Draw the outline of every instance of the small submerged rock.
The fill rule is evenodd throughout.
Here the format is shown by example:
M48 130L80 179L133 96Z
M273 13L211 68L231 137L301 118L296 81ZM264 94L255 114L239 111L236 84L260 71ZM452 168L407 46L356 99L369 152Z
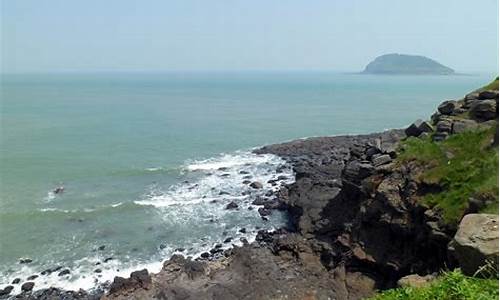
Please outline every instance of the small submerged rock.
M20 258L19 261L20 264L27 264L32 262L33 260L30 258Z
M32 275L28 277L27 278L26 280L28 281L31 281L39 277L38 275Z
M19 284L21 280L20 278L15 278L12 282L12 284Z
M263 184L261 182L255 181L251 183L250 186L251 187L255 189L261 189L263 188Z
M71 273L69 269L66 269L58 273L58 276L62 276L69 275Z
M226 205L225 209L229 210L230 209L234 209L238 208L238 205L233 201L230 202L230 203Z

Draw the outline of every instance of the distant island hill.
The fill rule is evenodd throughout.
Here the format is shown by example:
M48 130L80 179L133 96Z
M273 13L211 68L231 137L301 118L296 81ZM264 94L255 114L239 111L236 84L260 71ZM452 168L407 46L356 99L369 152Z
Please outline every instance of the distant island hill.
M424 56L401 54L386 54L376 58L368 64L362 73L365 74L391 74L398 75L396 74L413 75L450 75L455 74L454 70L437 62L437 61L431 59Z

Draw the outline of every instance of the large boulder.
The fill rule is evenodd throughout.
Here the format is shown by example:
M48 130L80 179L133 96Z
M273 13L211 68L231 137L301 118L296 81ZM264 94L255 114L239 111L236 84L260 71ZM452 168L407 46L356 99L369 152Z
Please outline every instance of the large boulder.
M455 120L452 125L452 133L454 134L461 133L467 131L473 130L478 128L480 126L474 120L466 119L462 119L458 120Z
M442 103L438 106L438 111L442 114L447 115L451 115L458 107L459 106L457 102L453 100L449 100Z
M490 99L498 99L499 97L499 91L491 90L484 90L486 91L482 91L479 93L477 98L481 100Z
M450 133L452 128L452 121L449 119L442 119L437 123L436 128L437 132L445 132Z
M412 123L409 127L405 129L405 134L408 136L418 137L419 136L424 132L430 132L434 131L432 126L429 122L425 121L423 121L419 119Z
M470 109L470 113L473 118L481 121L485 121L494 119L498 118L497 107L497 102L494 100L483 100L481 101L476 101L472 104Z
M498 224L499 219L498 215L488 214L468 214L463 218L453 239L450 243L450 254L457 259L464 274L469 275L473 275L485 265L490 264L493 270L498 270L499 251L498 246L499 241Z

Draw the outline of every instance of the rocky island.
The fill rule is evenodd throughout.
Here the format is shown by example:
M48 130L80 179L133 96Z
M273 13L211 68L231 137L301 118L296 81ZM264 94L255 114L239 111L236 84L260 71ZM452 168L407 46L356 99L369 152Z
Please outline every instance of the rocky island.
M376 58L368 64L362 73L365 74L388 74L425 75L450 75L455 73L454 70L424 56L400 54L386 54Z
M158 274L150 274L146 269L133 272L129 278L116 277L110 285L90 293L85 291L63 291L55 288L31 292L32 285L24 288L18 299L340 299L412 299L412 294L431 286L447 294L452 278L459 278L461 288L470 283L487 299L498 298L498 278L488 279L498 272L498 89L494 90L479 90L466 95L461 99L444 101L427 121L418 120L405 129L355 136L316 137L263 147L255 153L270 153L283 157L295 169L295 183L282 186L278 193L261 200L262 211L268 214L277 209L286 210L290 217L290 226L273 232L259 231L255 242L225 250L218 246L196 259L175 255L166 261ZM391 298L377 291L406 286L407 298ZM8 297L9 291L3 290L4 297ZM441 273L457 268L462 270ZM446 286L439 286L444 279Z

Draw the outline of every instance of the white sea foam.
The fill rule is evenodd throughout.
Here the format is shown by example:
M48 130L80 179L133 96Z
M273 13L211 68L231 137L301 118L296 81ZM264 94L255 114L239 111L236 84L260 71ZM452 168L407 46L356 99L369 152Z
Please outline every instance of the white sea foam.
M131 263L127 261L137 261L136 258L125 258L126 262L120 261L118 257L107 263L103 263L101 258L91 256L72 263L71 275L66 278L60 277L57 272L47 275L41 275L34 280L36 289L52 287L74 290L82 288L89 290L118 276L128 277L131 272L145 267L151 272L158 272L162 265L160 257L167 258L176 253L196 257L212 248L217 243L221 243L227 237L233 237L232 243L224 243L222 249L230 248L232 244L241 245L243 238L251 242L255 239L258 227L271 230L283 225L282 221L263 221L256 209L246 209L253 207L252 202L256 197L269 197L271 191L276 191L281 185L293 182L294 178L292 170L278 157L271 155L258 155L248 152L240 152L233 154L224 154L210 159L187 162L182 168L186 181L166 188L156 184L140 199L133 202L137 205L153 207L169 228L192 228L194 236L189 235L184 241L166 240L166 246L159 250L158 255L140 263ZM24 279L31 275L41 273L40 267L24 265L6 278L2 278L2 284L18 277ZM52 206L39 209L44 212L87 212L107 208L116 208L122 206L123 202L117 202L110 205L90 209L68 210ZM263 184L263 189L252 189L245 180L250 182L257 181ZM239 210L226 210L226 205L233 201L239 206ZM175 252L176 247L184 247L185 251ZM19 293L20 285L15 285L14 293ZM94 273L97 268L101 269L101 273ZM277 211L273 216L279 219ZM99 266L95 265L98 261L102 262ZM244 227L247 231L240 231Z

